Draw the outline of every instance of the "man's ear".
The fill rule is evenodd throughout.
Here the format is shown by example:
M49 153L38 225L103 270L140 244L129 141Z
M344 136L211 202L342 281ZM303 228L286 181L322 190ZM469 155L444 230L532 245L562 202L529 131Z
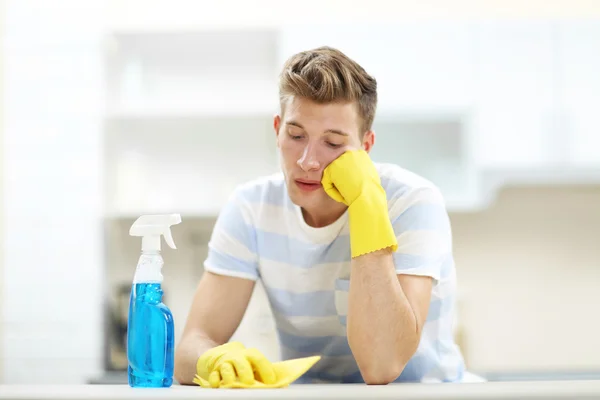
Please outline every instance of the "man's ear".
M375 141L375 132L371 130L369 130L363 135L362 142L362 148L368 153L369 153L374 145Z
M281 118L279 115L275 115L274 117L273 126L276 136L277 147L278 146L279 148L279 132L281 124Z

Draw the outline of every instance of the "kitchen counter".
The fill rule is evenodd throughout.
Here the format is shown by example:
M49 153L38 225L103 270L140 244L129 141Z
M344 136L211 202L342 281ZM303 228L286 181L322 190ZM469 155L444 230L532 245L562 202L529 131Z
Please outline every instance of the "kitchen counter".
M0 399L23 400L52 400L56 399L75 400L122 400L221 399L313 399L319 398L342 399L364 399L368 398L383 399L506 399L514 398L527 399L600 399L600 380L579 380L573 381L498 382L447 384L394 384L383 386L369 386L361 384L333 385L295 385L282 389L272 389L266 390L248 389L244 390L204 389L197 386L181 386L177 385L164 389L133 389L126 385L0 385Z

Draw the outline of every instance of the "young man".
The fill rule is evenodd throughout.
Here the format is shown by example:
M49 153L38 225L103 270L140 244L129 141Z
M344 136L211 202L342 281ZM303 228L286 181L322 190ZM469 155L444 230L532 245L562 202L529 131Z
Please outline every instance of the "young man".
M297 382L322 382L382 384L393 382L436 382L461 381L464 373L463 358L453 340L452 326L455 291L455 274L450 223L441 194L432 183L396 165L374 164L368 154L376 142L372 127L377 101L377 82L355 62L336 49L325 47L295 54L285 64L279 81L281 112L274 119L276 142L281 155L283 173L255 180L239 187L219 216L210 241L204 274L198 286L184 331L176 352L175 377L182 384L191 384L197 373L216 387L235 378L251 384L256 377L265 381L274 380L271 363L256 349L246 349L240 344L226 344L242 319L257 279L262 280L274 312L283 360L317 355L322 358Z

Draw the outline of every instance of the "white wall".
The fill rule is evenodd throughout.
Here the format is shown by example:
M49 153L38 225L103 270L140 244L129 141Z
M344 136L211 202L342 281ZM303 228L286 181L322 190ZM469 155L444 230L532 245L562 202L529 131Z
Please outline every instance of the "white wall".
M4 196L4 173L3 162L0 162L0 190L0 321L2 321L4 298L4 291L3 287L4 283L4 237L3 233L4 221L4 204L3 200ZM3 119L4 101L4 96L0 95L0 154L4 152L3 145L3 133L4 123ZM5 21L4 4L4 0L0 0L0 43L3 43L4 37ZM0 94L3 93L3 59L0 55ZM0 363L0 383L3 383L3 363ZM3 343L3 330L0 324L0 344ZM0 360L2 360L4 356L2 349L0 345Z
M504 189L492 209L476 214L452 214L452 221L461 303L461 322L465 331L466 350L470 366L476 370L600 370L600 320L598 310L600 302L600 186L584 187L529 187Z
M4 218L3 230L11 233L4 236L3 270L2 359L5 383L83 383L101 371L101 317L103 256L102 251L102 181L101 122L103 99L101 45L101 2L63 0L50 2L10 1L6 3L7 25L3 50L4 145L2 149Z

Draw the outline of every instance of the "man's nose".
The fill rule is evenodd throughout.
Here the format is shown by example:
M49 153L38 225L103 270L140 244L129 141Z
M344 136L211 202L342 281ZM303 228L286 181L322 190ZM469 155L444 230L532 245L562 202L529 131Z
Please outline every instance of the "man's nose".
M303 171L307 172L311 170L317 170L321 167L317 157L316 150L314 145L308 144L305 148L300 158L297 163Z

